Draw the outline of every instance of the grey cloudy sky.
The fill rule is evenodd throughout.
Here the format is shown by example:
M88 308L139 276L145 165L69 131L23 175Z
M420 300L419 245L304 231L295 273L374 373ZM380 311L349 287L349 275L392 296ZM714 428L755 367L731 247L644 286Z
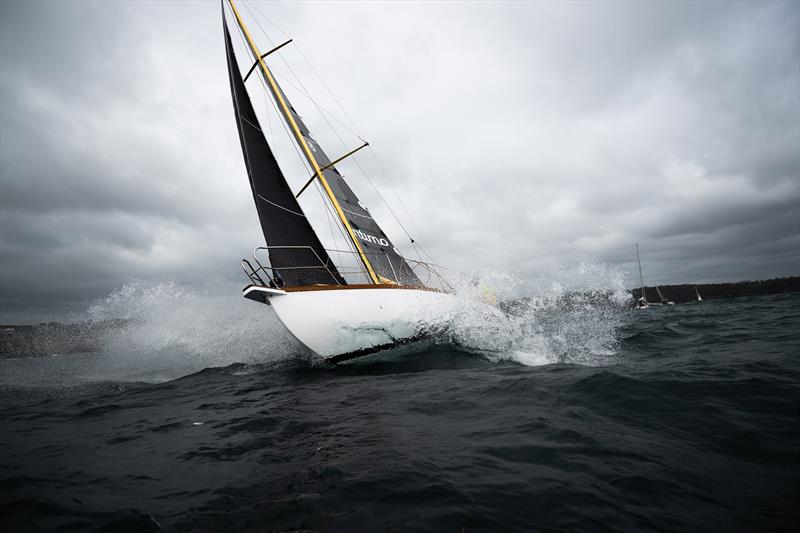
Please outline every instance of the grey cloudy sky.
M407 227L440 263L467 270L506 268L535 274L587 256L633 273L633 243L640 242L649 283L733 281L800 274L800 2L391 3L250 3L296 41L282 54L318 102L347 125L351 123L316 78L301 52L308 57L379 157L365 154L358 159ZM100 296L132 279L243 281L237 261L262 242L233 121L217 2L2 2L0 6L0 285L4 320L20 307L49 307ZM295 105L333 157L359 144L357 137L337 123L338 139L313 104L288 85L295 79L277 55L272 61ZM353 162L340 166L354 188L402 250L407 239ZM275 119L264 119L293 187L302 184L306 175ZM416 222L410 224L387 182L388 177ZM254 80L247 83L255 102L269 112ZM274 43L286 38L271 25L261 22ZM254 36L266 50L269 42L253 22Z

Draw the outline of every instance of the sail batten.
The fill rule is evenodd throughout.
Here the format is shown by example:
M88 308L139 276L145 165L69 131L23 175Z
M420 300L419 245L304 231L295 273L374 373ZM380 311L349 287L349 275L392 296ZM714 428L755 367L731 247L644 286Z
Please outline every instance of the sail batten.
M243 82L223 12L223 23L228 71L235 117L244 159L253 196L262 230L267 246L273 277L285 286L298 286L322 284L345 284L344 280L332 262L293 194L266 140Z

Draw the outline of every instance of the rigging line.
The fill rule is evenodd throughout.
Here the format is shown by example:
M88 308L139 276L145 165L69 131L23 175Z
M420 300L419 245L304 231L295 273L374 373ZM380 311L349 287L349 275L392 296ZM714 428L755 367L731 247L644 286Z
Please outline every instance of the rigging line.
M310 60L304 53L300 45L296 43L296 48L303 57L310 68L344 115L353 126L353 130L345 124L332 113L326 111L311 97L306 89L306 95L315 105L324 117L327 113L363 141L362 136L357 125L314 66ZM389 185L415 230L418 236L422 233L390 179L388 173L374 150L370 146L370 151L381 170L385 181ZM403 230L411 242L415 242L398 217L391 208L375 185L356 161L360 169ZM288 34L253 4L254 10L288 38ZM303 88L306 88L283 56L279 53L283 61ZM328 124L345 147L347 146L329 122ZM265 35L267 34L256 17L253 17L261 30ZM429 253L425 252L428 257L433 260Z
M331 113L322 108L312 96L305 85L282 54L277 52L281 59L302 89L300 89L290 82L288 83L303 94L312 102L340 143L346 149L347 145L328 119L328 114L339 122L363 141L363 138ZM353 158L359 169L408 238L412 244L416 242L383 195L363 168L357 159ZM309 60L298 46L298 50L310 66L312 70L342 111L355 126L355 123L349 115L313 66ZM274 45L274 43L250 8L249 3L242 1L245 7L267 40ZM416 227L413 219L388 178L388 175L378 160L379 165L383 171L385 179L390 185L412 223ZM252 6L264 19L269 20L256 6ZM286 34L274 22L270 21L280 32ZM433 261L432 257L425 251L426 255ZM373 156L377 162L377 157L373 152Z
M353 158L353 160L365 178L375 191L381 200L390 212L396 221L400 226L410 241L415 242L407 230L405 226L388 203L383 195L363 168L360 163L357 159Z
M310 92L291 66L282 55L278 53L284 63L301 87L302 91L289 82L296 90L304 92L306 97L313 103L325 120L328 126L346 150L348 146L327 118L328 114L363 141L362 137L358 132L351 129L334 115L326 110L311 96ZM383 195L362 167L358 160L354 158L355 163L395 220L412 243L415 241ZM316 70L311 62L298 46L297 48L312 70L345 115L357 130L355 123ZM387 174L378 160L379 165L383 171L384 176L403 207L412 223L416 227L413 219L396 191L389 181ZM255 21L261 31L270 42L274 44L259 21L254 15L248 4L243 2L246 8ZM254 5L253 9L266 19L270 20ZM276 24L272 23L280 32L285 33ZM377 158L373 150L373 157Z
M307 172L311 172L307 162L292 139L291 133L288 130L287 126L283 121L279 121L283 127L284 130L300 160ZM247 50L248 56L252 57L254 55L247 45L241 29L236 23L237 32L242 42L243 47ZM267 96L268 90L262 77L261 76L257 76L264 91L265 98ZM269 99L275 112L279 114L277 106L273 100ZM269 109L267 109L267 114L269 115Z
M301 163L306 172L312 172L307 161L303 156L288 129L288 127L282 120L278 120L282 127L289 141L289 143L293 148ZM275 113L279 115L279 111L277 108L277 104L271 98L267 98L267 88L263 79L261 76L257 76L263 89L265 98L271 103ZM244 47L249 50L244 39L241 29L237 26L239 35ZM248 55L252 55L252 51L249 51ZM267 114L269 117L269 109L267 109Z
M363 142L365 142L361 135L351 129L334 115L325 109L311 96L310 92L283 55L279 52L281 59L297 82L300 87L300 89L283 76L280 76L291 86L306 96L314 105L323 117L331 130L340 142L345 150L348 146L328 119L328 114L340 123ZM255 17L249 7L248 2L242 2L246 7L261 31L271 44L274 44L264 29L257 17ZM253 7L263 18L268 19L254 6ZM310 67L314 70L309 60L303 55ZM315 72L316 76L324 83L319 74ZM328 87L329 94L335 99L335 97ZM284 34L283 30L278 29Z
M312 97L310 92L303 82L282 54L279 51L278 54L285 65L300 87L299 88L285 77L281 75L280 77L301 94L308 98L323 118L330 129L340 142L345 150L349 147L348 146L331 123L329 119L329 116L341 124L363 142L367 144L362 137L334 115L323 107ZM270 41L270 44L274 44L257 18L250 9L248 3L243 3L266 39ZM262 15L260 11L255 9Z
M277 77L284 83L298 91L298 94L305 97L315 105L320 112L321 115L331 118L340 124L357 138L364 141L362 137L334 114L320 104L308 93L306 89L297 86L284 74L273 70L273 74ZM285 60L281 55L281 59L285 61ZM276 55L280 55L279 51Z
M305 126L299 120L295 120L294 111L288 103L269 69L265 65L260 53L235 4L230 0L229 2L238 22L242 29L253 52L257 57L264 77L267 82L276 101L280 104L283 116L291 127L298 143L302 148L307 158L314 169L315 173L320 175L319 180L335 209L342 223L347 230L356 248L360 252L360 257L370 276L371 281L375 284L381 284L380 277L375 273L358 240L348 220L342 211L333 191L320 171L319 165L311 150L316 143L308 144L313 140L306 136L306 132L302 132L298 124Z
M363 142L363 137L356 131L347 124L333 113L322 106L312 97L310 93L281 52L277 50L277 54L295 79L302 88L302 90L290 82L287 77L280 75L282 79L309 99L317 108L321 114L329 116L340 124ZM316 76L320 81L351 123L355 126L355 124L338 101L333 93L327 86L324 81L316 71L311 63L295 42L295 47L309 65ZM250 9L249 2L242 0L242 3L253 18L264 36L265 36L272 46L274 43L260 23L259 19L253 13ZM254 4L252 7L261 17L265 19L286 36L287 34L270 19L263 14Z
M326 217L331 235L332 241L336 246L337 243L336 237L331 220L332 218L329 208L328 210L326 210L327 215ZM342 262L341 253L337 249L337 255L339 260L339 264L343 263ZM320 191L318 187L318 191L321 195L321 189ZM338 249L338 244L337 247Z
M289 77L278 71L273 71L273 75L280 79L282 82L296 90L300 96L304 96L308 100L315 105L321 115L331 118L340 124L352 134L363 142L364 140L361 136L333 113L319 103L311 96L309 91L303 86L302 88L293 83ZM285 57L284 59L278 51L277 55L286 63ZM299 78L295 75L295 77L299 83Z
M311 172L308 162L299 151L299 148L293 139L284 121L279 120L291 144L307 172ZM329 216L331 215L331 208L329 201L322 192L318 183L315 183L317 192L322 196L323 203ZM243 45L248 52L249 56L254 57L254 55L247 45L241 29L237 24L238 33ZM344 228L337 224L349 247L355 252L353 244L344 233ZM257 76L264 91L265 99L268 91L265 82L261 76ZM272 98L268 99L271 103L274 110L279 115L277 105ZM363 265L361 265L361 272L369 278L368 274L365 271ZM266 36L268 40L270 38Z
M315 106L320 113L330 129L345 149L347 149L347 145L328 119L323 109L310 94L306 87L285 59L281 56L282 59L305 93L308 98ZM357 159L353 158L360 171L377 194L380 199L387 208L395 220L412 243L415 242L402 222L378 188L363 168ZM256 23L264 34L269 39L265 31L256 18ZM297 91L302 91L295 86L289 82ZM353 132L354 133L363 141L357 133Z
M297 42L295 47L300 54L304 59L314 74L329 94L345 117L349 120L353 128L350 128L340 120L332 113L326 111L330 116L339 122L363 141L363 136L353 118L347 111L319 73L311 61L305 54L300 46ZM396 196L417 233L421 233L414 220L391 181L385 168L379 159L375 150L371 148L370 151L375 159L383 174L386 181ZM275 22L265 15L253 4L253 9L283 34L288 37L285 31L281 28ZM282 56L280 57L291 71L290 66ZM256 22L265 34L266 33L257 21ZM305 95L313 101L309 93ZM318 108L322 107L315 102ZM296 78L296 74L292 71Z
M260 194L253 191L259 199L278 208L300 217L306 218L304 214L294 211L269 200ZM241 121L243 120L256 129L261 130L255 126L249 121L243 117L239 111L239 105L238 98L234 92L234 101L236 113L241 125ZM249 155L248 151L245 145L243 144L249 181L252 183L252 173ZM229 71L231 64L230 54L236 53L231 49L226 54L226 59L228 63Z
M334 115L325 111L310 94L310 92L291 66L286 60L280 52L277 52L279 56L302 89L299 89L290 82L288 83L298 91L304 92L308 99L312 102L327 124L330 129L342 145L345 150L348 146L333 126L328 118L327 114ZM394 218L412 242L415 240L409 234L405 227L390 206L381 193L363 169L358 161L354 159L361 172L365 177ZM269 42L274 44L258 19L250 8L248 2L243 2L250 15L255 20L256 24ZM262 17L267 18L255 6L253 7ZM352 132L360 139L363 140L356 132ZM352 131L346 124L342 123L348 130ZM313 64L312 66L306 57L306 60L313 69Z
M300 160L308 172L311 172L310 168L306 159L301 154L288 129L287 125L282 120L277 121L282 125L283 129ZM315 182L315 188L322 199L322 203L325 207L328 217L332 217L331 206L328 200L321 189L318 182ZM280 114L277 108L277 105L272 98L267 98L267 94L268 90L262 77L258 76L261 85L264 90L265 99L269 100L276 114ZM344 228L339 224L335 224L339 229L340 233L351 250L351 253L355 253L352 242L348 239ZM238 32L242 41L244 47L248 50L244 37L241 30L237 25ZM268 35L264 35L271 42ZM252 57L252 51L250 50L250 54Z
M418 242L410 235L408 230L394 211L383 195L365 171L357 159L353 158L356 164L361 172L376 192L384 204L401 227L413 245ZM389 179L388 174L371 146L368 146L370 152L381 170L385 180L403 208L408 218L419 236L421 233L414 220L404 203L401 197ZM436 262L420 243L419 247L432 262Z
M264 98L265 106L267 110L266 114L270 133L270 137L271 145L274 145L274 134L272 126L272 120L271 115L269 112L269 104L267 103L268 99L267 92L265 89L262 94ZM244 43L244 39L241 33L241 28L239 28L237 23L237 29L243 42L244 47L249 50L249 47ZM246 83L246 78L242 81ZM251 70L252 71L255 66L255 63L254 66ZM263 79L262 82L263 85Z
M285 75L279 72L274 72L275 75L288 85L296 90L301 95L305 97L314 104L323 116L326 116L331 118L340 124L357 138L363 141L365 139L330 111L317 102L309 93L306 89L302 89L296 85ZM285 60L281 55L281 59L285 61ZM276 54L280 56L280 52Z
M277 204L271 201L256 193L257 197L266 202L279 208L294 214L297 215L302 216L308 220L303 214L299 214L295 212ZM241 29L237 24L238 33L243 44L247 50L247 48L244 42L244 38L242 34ZM261 81L262 86L264 90L265 99L266 101L266 88L264 85L264 81L259 77ZM288 137L290 135L288 131L287 132L286 126L283 122L279 121L283 126L283 128ZM330 207L323 200L323 205L325 205L330 218ZM298 155L303 163L307 163L298 152ZM273 107L277 114L277 109L275 104L273 101ZM247 121L249 124L260 131L260 128L255 127L253 124ZM269 106L267 106L267 111L268 119L269 121ZM240 119L244 119L243 118L240 113L237 113ZM318 193L322 194L318 186L317 188ZM272 134L271 124L270 120L270 129ZM341 254L339 254L340 258L340 265L341 263ZM250 174L249 167L248 169L248 174ZM295 144L290 142L293 146ZM342 229L340 227L340 232ZM294 148L297 150L297 147Z
M239 129L239 134L241 137L241 123L242 117L239 111L239 102L235 91L231 89L234 105L235 115L237 119L237 126ZM248 149L246 145L242 142L243 151L245 160L245 164L248 174L248 180L252 183L251 167ZM226 57L226 61L230 78L233 73L231 71L231 54L234 54L232 47L228 48L228 38L225 36ZM230 83L233 88L233 82L229 78L229 83ZM227 24L225 24L226 29L227 31ZM224 10L223 12L223 18L224 16Z
M335 224L339 228L340 234L353 255L358 253L353 244L352 240L348 238L344 228L341 224ZM323 205L324 205L329 216L333 216L332 207L327 201L324 201L326 197L319 183L315 182L315 188L320 196L323 200Z
M389 185L405 212L418 235L421 233L410 213L388 177L388 174L385 169L374 150L369 145L370 152L384 175L384 179ZM363 169L358 161L354 159L357 165L367 180L379 196L403 230L413 245L418 243L410 234L397 215L367 174ZM430 260L430 261L435 262L433 258L420 243L419 247Z
M412 237L407 229L385 198L381 192L363 168L358 160L354 157L353 159L356 165L369 184L371 185L373 189L406 235L412 244L416 244L416 240ZM434 261L432 257L426 251L425 253L431 261ZM340 136L338 140L342 141ZM412 224L414 222L412 218L411 220ZM420 248L424 250L420 244ZM407 208L406 211L408 215ZM397 195L396 190L395 193Z
M418 260L422 261L422 257L416 243L412 243L412 245L416 254Z
M280 52L277 53L285 65L302 89L300 89L292 84L289 80L282 76L281 77L290 85L310 99L320 113L324 116L329 113L320 106L311 96L309 91L287 61ZM251 10L248 2L242 2L245 7L267 40L268 40L272 46L274 43L265 30L258 19Z
M345 109L313 65L313 64L298 45L296 48L303 57L310 68L317 78L328 92L344 115L350 122L354 129L350 129L346 124L339 120L341 123L360 138L362 137L355 122ZM280 32L287 36L285 31L281 28L271 19L265 15L253 4L253 9L257 12ZM331 115L335 118L335 115Z
M401 205L415 230L418 236L422 233L417 226L414 219L410 213L398 192L389 178L386 170L380 159L378 158L377 153L374 149L370 149L370 152L378 165L386 181Z
M325 200L326 196L323 191L319 183L315 181L314 185L316 190L322 199L328 216L332 218L333 214L331 210L332 206ZM344 228L341 224L335 224L339 229L341 235L344 239L353 254L357 251L354 249L352 241L348 238Z
M385 168L378 157L376 152L369 146L369 151L380 168L385 180L386 181L396 197L414 228L418 237L422 233L417 226L413 217L410 213L402 199L389 178ZM409 235L409 233L401 224L406 234L414 245L417 245L428 258L431 262L435 262L434 258L429 254L425 248ZM381 198L387 206L392 211L385 199ZM400 223L397 215L393 213L396 220Z
M334 215L332 212L332 208L327 201L325 201L326 196L323 192L319 183L315 183L315 188L322 199L322 203L325 207L328 216L329 224L332 217L335 221ZM354 248L352 241L348 238L342 225L337 223L335 225L339 230L341 236L344 240L346 245L349 248L351 255L356 256L358 252ZM334 235L334 244L337 248L339 259L339 264L343 266L343 261L341 257L341 252L338 248L338 242ZM369 278L368 274L364 269L363 265L359 264L360 272Z
M272 125L271 113L269 113L269 109L268 98L266 92L262 92L265 104L265 108L267 109L267 114L266 112L270 132L270 136L271 146L275 144L274 140L274 136L273 132Z
M278 120L282 127L297 155L307 172L310 172L308 163L299 151L298 146L294 142L286 124L282 120ZM273 99L267 97L267 89L264 81L261 76L257 76L264 91L263 93L266 100L270 102L276 114L280 114ZM322 203L325 207L328 217L332 216L331 211L331 207L322 192L318 184L315 184L317 192L322 198ZM249 50L245 42L241 29L237 24L238 33L246 50ZM344 236L348 245L352 248L352 243ZM337 224L341 233L344 233L344 228ZM267 114L269 118L269 106L267 106ZM340 253L340 264L342 264ZM253 55L251 50L249 55ZM334 243L336 243L335 236ZM364 273L362 269L362 274Z

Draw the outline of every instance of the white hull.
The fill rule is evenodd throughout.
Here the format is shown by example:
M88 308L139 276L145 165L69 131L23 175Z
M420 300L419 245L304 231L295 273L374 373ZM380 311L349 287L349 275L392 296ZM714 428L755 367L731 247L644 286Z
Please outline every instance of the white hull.
M428 338L446 329L457 311L457 301L451 294L410 288L339 288L332 290L306 290L289 292L252 286L244 290L245 297L270 304L279 319L290 333L302 344L315 354L323 358L335 361L347 359Z

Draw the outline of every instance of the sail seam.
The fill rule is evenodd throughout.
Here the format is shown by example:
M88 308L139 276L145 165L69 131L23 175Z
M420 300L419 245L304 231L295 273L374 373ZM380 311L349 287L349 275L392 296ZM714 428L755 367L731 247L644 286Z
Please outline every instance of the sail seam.
M251 122L245 117L240 114L239 115L240 119L242 120L252 127L258 131L263 134L264 133L262 129L255 125Z
M256 196L260 199L270 204L283 210L301 217L305 218L305 215L301 213L296 212L290 209L284 207L263 197L260 194L256 193Z

